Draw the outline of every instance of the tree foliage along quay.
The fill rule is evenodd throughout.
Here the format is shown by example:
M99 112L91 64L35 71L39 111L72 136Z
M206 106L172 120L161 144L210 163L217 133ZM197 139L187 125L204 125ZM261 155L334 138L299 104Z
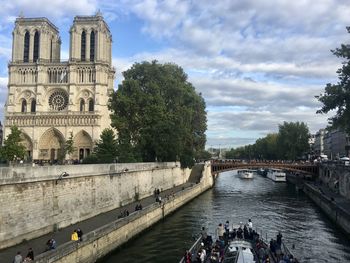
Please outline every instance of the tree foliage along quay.
M318 113L328 113L329 111L336 110L335 116L328 118L331 128L340 128L344 130L350 135L350 44L341 44L341 47L331 51L334 55L345 60L342 63L342 67L337 70L339 80L337 84L327 84L323 93L315 97L324 104L321 109L316 112ZM350 27L346 27L349 34L350 32Z
M119 162L142 161L171 161L180 160L183 167L192 167L195 158L204 150L206 139L205 132L207 127L206 120L205 102L201 95L197 93L191 83L187 81L187 76L181 67L171 63L161 64L156 61L136 63L128 70L123 73L124 79L116 91L112 94L109 107L112 112L111 116L112 126L118 131L117 146Z
M236 159L240 158L247 159L256 159L279 160L295 160L302 157L304 154L309 152L309 145L308 141L310 136L309 130L306 124L302 122L285 122L281 125L279 125L279 132L270 134L263 138L258 139L254 144L236 148L227 152L225 157L228 159Z
M21 132L16 125L11 127L11 132L4 141L3 145L0 149L0 158L3 160L10 161L14 161L17 159L21 159L23 160L25 156L25 146L21 143L22 139L21 136Z

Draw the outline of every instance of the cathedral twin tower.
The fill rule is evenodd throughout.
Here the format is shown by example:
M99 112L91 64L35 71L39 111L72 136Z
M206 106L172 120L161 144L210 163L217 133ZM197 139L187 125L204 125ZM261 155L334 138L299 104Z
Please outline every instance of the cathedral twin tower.
M111 48L112 38L110 31L102 17L99 13L94 16L75 16L70 32L69 61L61 61L60 56L61 42L58 29L47 18L26 18L20 17L16 19L13 35L12 60L9 65L8 97L5 106L5 120L4 139L10 132L11 126L16 125L22 132L22 142L25 146L27 151L27 158L35 160L53 161L63 158L62 152L66 139L73 138L75 151L70 158L81 160L91 153L95 141L99 139L102 130L110 126L110 113L107 106L110 92L113 92L113 86L115 71L112 66L112 52Z

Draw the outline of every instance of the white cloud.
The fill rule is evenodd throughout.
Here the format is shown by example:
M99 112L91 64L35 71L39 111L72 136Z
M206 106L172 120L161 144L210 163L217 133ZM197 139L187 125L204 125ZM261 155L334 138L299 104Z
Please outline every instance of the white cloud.
M0 12L0 32L12 31L14 18L23 10L25 16L46 16L59 26L68 27L75 15L92 14L101 9L113 33L121 17L138 18L139 29L145 38L162 44L162 48L151 52L146 45L129 57L118 56L113 59L113 64L116 68L117 84L122 80L122 72L128 69L135 62L156 59L161 62L173 62L183 67L189 75L189 79L203 95L208 107L208 144L235 145L244 144L277 129L277 124L286 121L305 121L313 132L327 125L326 116L314 114L320 105L314 97L322 92L326 83L336 81L336 71L341 62L331 54L330 50L349 40L345 28L350 22L350 6L346 0L321 0L316 3L312 0L294 1L281 0L271 1L263 1L249 0L241 1L223 0L214 2L210 0L193 1L181 0L107 0L103 1L91 0L78 0L67 3L63 0L51 0L49 6L45 0L15 0L4 3ZM8 60L11 54L11 35L0 33L0 61ZM4 78L0 79L0 88L6 87L7 83L3 85ZM62 50L63 57L68 58L68 50ZM113 35L118 39L124 36ZM114 48L119 48L117 42Z

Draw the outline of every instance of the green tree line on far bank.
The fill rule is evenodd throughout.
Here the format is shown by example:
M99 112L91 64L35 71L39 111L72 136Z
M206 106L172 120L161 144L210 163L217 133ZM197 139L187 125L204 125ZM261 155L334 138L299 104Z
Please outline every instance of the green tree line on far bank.
M308 126L302 122L285 122L279 126L279 130L278 133L271 133L264 137L259 139L253 144L232 149L225 154L225 158L230 159L250 159L273 160L294 160L302 158L310 151L309 141L310 135Z

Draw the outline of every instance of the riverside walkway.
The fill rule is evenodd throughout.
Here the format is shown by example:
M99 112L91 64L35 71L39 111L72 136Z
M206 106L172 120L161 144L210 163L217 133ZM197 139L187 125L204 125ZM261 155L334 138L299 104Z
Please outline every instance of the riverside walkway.
M55 239L56 243L58 247L63 244L71 240L71 234L75 229L80 228L84 234L88 233L117 219L118 217L125 209L129 211L130 214L134 212L137 204L141 203L142 207L144 208L154 203L155 201L155 196L153 195L137 201L136 201L124 206L115 209L105 213L103 213L88 219L66 227L58 230L57 232L52 232L31 240L26 240L21 243L11 247L0 250L0 263L12 263L15 256L17 252L21 252L22 257L25 258L27 254L29 248L32 248L34 252L34 258L45 251L46 247L46 242L51 238ZM178 192L182 191L183 189L191 187L193 183L189 182L170 189L162 191L160 195L163 201L166 197Z

